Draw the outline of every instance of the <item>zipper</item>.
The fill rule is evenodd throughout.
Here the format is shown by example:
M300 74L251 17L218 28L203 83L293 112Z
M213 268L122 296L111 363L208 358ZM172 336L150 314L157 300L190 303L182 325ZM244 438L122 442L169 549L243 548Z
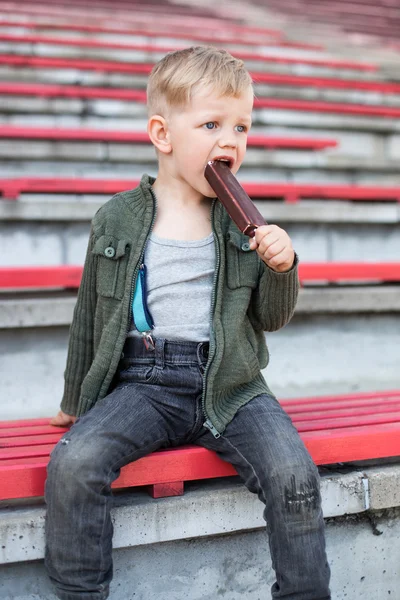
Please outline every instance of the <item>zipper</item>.
M156 213L157 209L157 199L150 185L150 192L152 196L154 202L153 207L153 212L152 219L149 230L146 237L146 242L143 248L136 267L133 274L132 278L130 294L128 320L127 329L128 334L133 320L132 307L132 303L134 291L136 280L140 270L144 266L143 261L147 240L152 231L154 226Z
M216 254L216 265L213 284L213 288L211 302L211 316L212 314L210 329L210 341L208 361L206 365L203 377L202 404L202 408L206 419L203 426L209 430L217 440L221 435L219 431L215 428L207 414L205 407L205 398L206 392L207 376L212 359L212 355L215 349L215 337L213 327L213 323L215 307L216 293L216 289L220 265L220 249L217 235L216 235L214 222L216 206L216 200L214 200L211 211L212 213L212 227L214 235Z

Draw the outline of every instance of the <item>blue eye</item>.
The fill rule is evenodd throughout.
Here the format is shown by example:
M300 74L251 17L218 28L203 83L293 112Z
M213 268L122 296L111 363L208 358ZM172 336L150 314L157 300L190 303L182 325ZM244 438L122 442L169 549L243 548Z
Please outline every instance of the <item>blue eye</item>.
M205 124L206 128L210 130L214 129L215 123L213 122L209 122Z
M241 133L246 131L246 127L242 125L238 125L240 126L237 126L237 128L240 134Z

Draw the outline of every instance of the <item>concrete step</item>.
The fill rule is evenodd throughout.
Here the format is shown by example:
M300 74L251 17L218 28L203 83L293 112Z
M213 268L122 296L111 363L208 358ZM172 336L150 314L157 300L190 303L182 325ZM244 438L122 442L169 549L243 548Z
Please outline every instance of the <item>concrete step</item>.
M374 106L400 106L400 92L393 93L378 91L370 91L358 89L336 89L327 85L305 83L304 86L275 84L269 85L257 82L257 76L255 82L255 92L259 97L280 98L334 102L341 102L353 104L364 104ZM17 69L12 72L10 81L5 72L10 70L2 67L0 71L0 75L3 81L50 84L80 85L84 86L139 89L146 89L148 75L132 75L109 73L100 73L80 71L75 69L69 70L40 69L26 70L25 75ZM106 59L109 51L103 52L96 51L96 53L85 54L80 58L89 58ZM7 48L0 41L0 53L14 51L13 49ZM134 61L135 57L129 56L129 60Z
M277 332L266 335L271 357L270 363L263 374L274 393L279 397L292 397L390 389L398 387L398 367L400 359L400 347L398 340L400 313L395 309L396 293L390 293L386 299L389 311L362 312L354 302L352 312L322 311L309 312L305 310L295 315L289 325ZM51 311L57 324L51 325L45 317L39 321L46 309L44 303L40 309L31 303L31 309L25 312L23 307L15 308L17 316L23 314L25 326L17 323L15 328L0 328L0 376L2 383L2 396L8 400L0 405L0 420L45 416L50 416L58 411L63 391L63 377L66 361L69 326L62 323L64 310L72 310L66 301L57 308L53 302ZM0 313L11 315L12 309ZM335 301L334 306L339 307L339 300ZM342 299L342 305L346 307L346 301Z
M320 314L334 316L352 314L400 313L400 302L399 285L352 285L313 287L305 287L301 288L295 314L303 316ZM21 328L71 326L73 311L76 303L77 291L72 291L0 292L0 329L17 329Z
M43 45L26 44L27 48L24 53L21 47L11 44L0 57L0 63L6 76L32 74L30 70L40 68L45 72L53 66L53 72L57 69L67 69L78 77L80 72L96 70L110 73L127 72L131 71L130 63L143 62L148 63L155 62L164 56L168 51L175 50L177 46L166 46L162 47L157 43L152 46L144 44L133 43L127 60L126 50L113 60L107 55L107 60L102 60L91 55L91 50L86 47L81 46L79 54L65 57L59 57L60 47L69 43L79 45L79 39L73 38L69 41L59 37L58 33L52 36L58 46L49 45L53 48L53 54L49 54L49 50L43 51ZM238 48L233 50L233 54L244 61L248 70L304 76L335 77L342 79L356 79L362 81L392 81L396 80L397 73L392 66L390 73L387 69L380 69L378 65L373 63L364 63L348 60L337 60L332 56L323 54L314 59L307 56L290 56L286 54L286 49L267 53L267 50L260 51L249 49ZM7 32L0 21L0 36ZM83 60L85 64L75 65L76 60ZM179 47L184 47L191 44L179 44ZM120 37L115 40L120 43ZM227 50L232 50L224 45Z
M142 490L116 495L112 500L112 518L114 525L113 553L115 577L111 587L113 600L125 600L131 597L132 589L140 600L155 598L159 600L194 600L218 596L221 590L231 600L252 600L268 596L274 579L262 513L263 506L256 496L250 493L236 477L219 480L187 484L184 496L177 498L150 499ZM399 600L397 589L397 561L400 533L398 505L399 464L373 466L321 469L321 491L323 512L326 519L327 552L332 569L331 591L335 600L362 600L368 588L368 600L382 600L382 588L393 600ZM45 507L41 498L33 505L16 504L0 509L0 532L3 542L0 572L3 600L57 600L44 569L43 560L45 541ZM214 508L210 520L210 506Z
M332 261L355 262L395 262L400 260L400 225L397 212L397 220L390 223L362 222L311 222L292 219L287 211L275 220L264 207L261 200L257 203L268 222L274 222L288 231L297 252L303 262L328 262ZM63 264L78 265L83 264L89 232L89 220L80 222L75 219L53 220L50 213L48 221L25 219L16 220L12 219L0 221L0 236L3 242L0 258L0 266L59 265ZM76 209L72 206L66 209L71 213Z
M246 180L293 181L359 183L368 181L386 186L398 183L398 159L400 155L400 136L396 134L385 139L370 135L359 135L359 145L349 136L344 142L342 149L329 149L321 151L301 151L294 149L265 149L249 147L238 176ZM27 176L49 177L56 174L61 177L94 176L113 178L117 173L128 178L146 168L154 172L157 168L155 150L151 145L135 144L122 144L111 142L0 140L0 177L18 177L22 172Z
M400 205L396 203L366 203L360 202L354 203L338 201L303 200L295 205L272 201L255 201L256 205L268 221L275 222L315 224L330 223L356 224L361 223L384 224L397 224L400 220ZM49 197L41 196L39 200L36 196L25 195L16 202L0 201L0 221L17 223L21 221L26 222L55 223L59 222L72 224L78 222L88 223L95 213L109 197L101 196L87 196Z
M47 126L81 126L115 129L145 129L147 124L147 116L144 104L130 101L99 99L62 98L12 97L0 97L0 123L12 125ZM400 131L400 119L386 116L385 117L356 114L347 114L295 109L282 107L270 107L268 108L256 108L253 112L254 126L302 129L306 135L309 130L321 131L394 133Z

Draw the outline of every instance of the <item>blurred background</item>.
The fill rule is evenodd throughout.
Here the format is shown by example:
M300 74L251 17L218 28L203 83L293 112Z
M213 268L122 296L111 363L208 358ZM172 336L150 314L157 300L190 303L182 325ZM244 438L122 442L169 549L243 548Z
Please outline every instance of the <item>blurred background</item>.
M245 62L255 82L256 99L247 155L238 177L268 221L288 229L300 258L302 287L296 315L286 328L267 337L272 359L265 375L272 389L280 398L400 388L400 241L399 230L400 208L400 3L396 0L219 0L168 2L131 2L127 0L26 0L22 3L0 1L0 420L55 415L61 399L69 330L87 244L90 221L97 209L116 192L135 187L143 172L156 175L156 157L146 133L145 86L152 65L168 51L196 44L220 45Z

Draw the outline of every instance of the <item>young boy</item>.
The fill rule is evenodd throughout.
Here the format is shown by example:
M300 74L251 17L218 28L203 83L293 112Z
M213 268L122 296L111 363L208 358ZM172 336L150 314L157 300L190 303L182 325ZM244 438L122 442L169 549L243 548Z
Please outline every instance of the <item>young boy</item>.
M62 409L51 422L56 425L74 424L52 451L46 486L46 566L60 600L102 600L108 597L112 571L112 526L109 509L112 482L117 478L122 466L158 449L191 442L213 450L234 465L248 489L263 501L276 580L271 597L295 600L325 600L330 598L318 472L291 421L269 389L260 371L269 363L264 331L276 331L290 321L298 294L297 259L287 233L275 225L260 226L251 242L234 225L203 175L209 160L226 160L235 174L244 158L253 105L252 81L242 62L225 51L209 47L195 47L167 54L154 68L148 82L148 132L158 154L159 169L156 180L144 174L139 187L116 195L99 210L93 219L85 265L71 329Z

